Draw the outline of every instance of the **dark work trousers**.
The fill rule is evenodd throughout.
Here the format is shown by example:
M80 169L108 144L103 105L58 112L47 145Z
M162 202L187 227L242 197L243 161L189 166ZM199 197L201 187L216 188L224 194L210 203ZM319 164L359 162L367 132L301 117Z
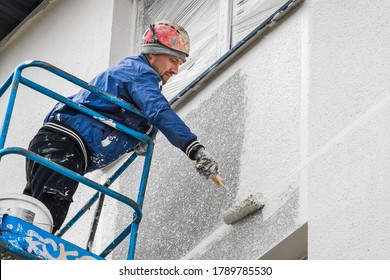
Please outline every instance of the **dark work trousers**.
M35 162L26 158L26 175L27 183L23 193L36 198L45 204L51 213L54 224L53 233L60 229L67 215L71 202L73 202L73 196L78 186L78 182L58 173ZM41 128L30 143L29 150L67 168L80 174L83 173L85 163L83 155L79 146L71 137L59 134L53 131L43 128Z

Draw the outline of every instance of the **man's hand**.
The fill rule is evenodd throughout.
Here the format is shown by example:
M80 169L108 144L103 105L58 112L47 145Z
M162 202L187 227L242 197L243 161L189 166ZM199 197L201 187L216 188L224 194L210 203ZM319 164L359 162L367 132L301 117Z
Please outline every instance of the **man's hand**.
M218 176L218 164L208 152L203 148L199 148L199 149L195 155L195 159L196 161L195 166L198 173L208 179L210 178L214 178Z

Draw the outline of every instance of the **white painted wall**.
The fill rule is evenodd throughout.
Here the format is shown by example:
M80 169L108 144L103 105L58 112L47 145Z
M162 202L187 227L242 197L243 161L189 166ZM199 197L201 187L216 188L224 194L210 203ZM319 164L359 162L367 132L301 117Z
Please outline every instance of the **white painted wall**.
M277 248L279 256L292 247L288 243L308 228L308 259L390 259L390 239L387 234L390 230L389 181L390 156L388 143L390 125L388 113L390 80L387 76L389 71L390 22L388 18L390 6L387 0L365 1L306 0L303 4L252 45L178 108L178 112L199 136L201 141L219 161L229 193L226 197L210 183L198 177L190 160L181 152L169 145L165 138L159 135L144 207L144 218L141 224L136 257L142 259L251 259L274 255L273 248ZM112 27L112 16L117 11L112 1L67 1L55 1L0 51L0 79L2 83L17 64L26 59L40 58L87 80L127 50L122 45L116 45L121 24L116 21ZM25 145L39 127L42 119L52 104L42 102L27 93L20 102L18 114L12 121L23 124L13 129L10 140ZM224 210L232 203L258 190L266 196L266 205L263 210L231 226L224 225L221 219L221 206ZM22 190L24 178L24 162L17 159L1 160L2 192ZM104 229L98 247L102 245L112 230L117 231L123 225L127 211L120 208L101 221L110 222ZM116 187L125 193L131 193L135 171L127 172ZM31 74L66 92L69 87L44 78L43 74ZM127 252L125 243L111 258L125 258ZM4 112L4 103L0 102L0 113Z
M20 30L0 51L0 63L1 67L0 78L2 83L18 64L28 60L37 59L45 61L86 80L91 79L97 72L105 69L108 65L112 17L108 11L112 10L113 1L100 1L98 6L96 1L53 1L47 8L32 19L30 23ZM20 113L16 112L13 119L13 124L24 124L19 127L15 125L20 143L25 144L41 125L42 119L52 106L53 102L47 102L48 98L40 99L38 95L26 90L24 96L18 99L19 104L17 106ZM73 94L75 89L69 88L69 84L62 83L53 77L39 70L29 71L26 76L35 80L50 88L53 88L67 95ZM4 102L1 102L1 109L4 109Z
M308 111L309 155L315 155L323 146L326 153L314 161L308 169L309 195L309 259L390 259L390 205L389 172L390 162L389 133L390 123L389 106L390 90L389 65L390 57L390 23L389 19L390 5L389 1L327 1L313 0L307 2L307 7L309 50L309 80L307 96Z

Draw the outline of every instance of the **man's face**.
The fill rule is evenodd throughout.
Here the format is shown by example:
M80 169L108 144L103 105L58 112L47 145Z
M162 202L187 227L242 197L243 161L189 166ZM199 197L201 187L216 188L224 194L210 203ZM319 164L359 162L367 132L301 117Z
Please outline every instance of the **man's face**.
M165 54L150 54L147 56L151 66L160 76L162 80L163 86L167 82L172 75L174 75L178 74L179 68L179 66L183 63L182 59L176 57L171 55Z

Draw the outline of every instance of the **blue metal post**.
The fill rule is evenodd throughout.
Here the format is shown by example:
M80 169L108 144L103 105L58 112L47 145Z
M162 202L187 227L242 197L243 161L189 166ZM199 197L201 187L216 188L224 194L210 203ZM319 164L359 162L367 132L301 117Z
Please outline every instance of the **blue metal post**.
M130 225L123 230L122 233L117 236L117 238L115 238L113 242L112 242L104 249L100 255L101 257L105 257L112 252L114 248L120 244L129 234L133 229L132 229L134 222L134 220Z
M127 168L132 164L137 157L138 156L134 151L129 158L129 159L124 162L114 173L110 178L109 177L103 185L109 187Z
M14 73L12 73L7 79L5 83L0 87L0 97L4 94L11 84L13 80Z
M145 161L139 189L137 200L137 204L139 205L142 210L147 183L149 175L154 147L154 143L155 142L151 141L148 146L147 151L145 157ZM140 221L136 221L132 223L130 240L128 254L127 259L132 260L134 259L135 253L136 242L138 234L139 224ZM154 128L151 134L151 138L154 140L156 136L157 132L157 128Z
M67 224L61 228L61 229L56 235L56 236L61 237L81 218L99 198L99 192L96 192L81 209L75 214L73 218L71 218Z
M15 71L15 74L10 76L11 79L12 76L12 86L10 95L5 115L4 120L2 127L2 130L0 138L0 149L4 148L6 137L8 131L15 102L16 96L17 91L20 79L20 71ZM5 86L9 85L9 81L10 79L8 79L5 85Z

